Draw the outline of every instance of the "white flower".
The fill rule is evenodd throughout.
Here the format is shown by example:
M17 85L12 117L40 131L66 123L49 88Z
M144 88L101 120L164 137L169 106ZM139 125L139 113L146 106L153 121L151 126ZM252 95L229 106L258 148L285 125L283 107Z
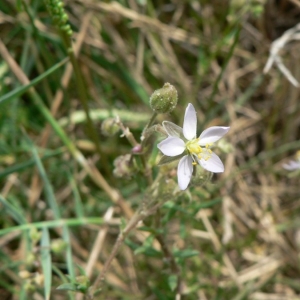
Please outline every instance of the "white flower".
M163 126L169 136L157 145L158 147L164 155L174 157L186 153L179 161L177 173L179 187L182 191L186 189L191 179L194 165L199 164L205 169L214 173L219 173L224 171L224 165L218 156L210 149L214 142L218 141L221 138L229 131L229 127L223 127L215 126L204 130L198 138L196 138L197 120L195 108L192 104L188 104L185 112L183 128L180 127L170 122L166 121L163 122Z
M300 162L298 161L290 160L292 161L290 161L287 163L282 165L283 168L287 170L291 171L295 170L300 169Z
M287 163L282 165L283 168L287 170L291 171L295 170L300 169L300 149L298 152L297 150L296 156L296 160L291 160Z

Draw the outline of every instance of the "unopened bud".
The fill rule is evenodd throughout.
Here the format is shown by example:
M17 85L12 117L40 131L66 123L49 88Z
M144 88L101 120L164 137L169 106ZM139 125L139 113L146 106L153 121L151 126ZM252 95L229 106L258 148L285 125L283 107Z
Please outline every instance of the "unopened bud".
M77 290L83 292L81 293L86 293L86 292L90 286L90 281L88 277L84 275L81 275L76 277L76 288Z
M51 246L51 250L55 253L61 253L66 249L67 245L67 244L64 240L60 239L54 239L53 241L52 239Z
M142 152L142 148L141 144L137 144L139 145L134 146L131 151L132 151L132 153L136 154L140 154Z
M42 233L35 228L37 227L33 227L30 229L30 233L29 234L31 239L33 243L33 245L36 245L39 240L40 240L41 236Z
M120 129L118 125L116 124L116 120L112 118L111 118L104 120L101 125L101 131L103 135L108 136L112 136L116 134L119 130Z
M42 286L44 282L44 275L39 273L36 273L34 278L33 279L34 283L38 285L38 286Z
M31 277L31 273L26 270L23 270L19 272L19 277L23 279L27 279Z
M177 91L174 86L169 83L165 83L163 87L160 89L154 91L150 98L150 105L154 112L159 113L165 113L172 112L176 106L177 105L178 97Z
M131 160L131 156L130 154L126 154L118 157L114 160L114 167L115 167L113 171L114 176L119 178L122 177L129 177L132 175L133 169L132 163Z
M33 253L29 253L26 257L25 262L26 265L32 267L30 266L34 265L35 261L36 261L36 257Z

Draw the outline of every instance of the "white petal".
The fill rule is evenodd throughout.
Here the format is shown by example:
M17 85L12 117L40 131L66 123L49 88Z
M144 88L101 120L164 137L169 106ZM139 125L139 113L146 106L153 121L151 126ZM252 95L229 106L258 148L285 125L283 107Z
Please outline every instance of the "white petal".
M211 172L215 173L219 173L224 172L224 166L222 162L218 156L214 153L212 153L210 158L208 160L202 159L199 160L200 165L205 169Z
M191 140L195 138L196 137L197 121L196 112L194 106L190 103L189 103L186 109L184 119L183 128L183 132L184 136L187 140Z
M178 179L178 183L179 187L181 190L185 190L190 182L193 170L192 160L191 156L187 155L183 157L182 157L180 161L179 161L177 173Z
M182 128L177 125L173 123L168 121L164 121L162 124L165 130L169 136L180 137L182 137Z
M221 138L229 131L230 127L226 127L214 126L209 128L208 128L203 131L200 136L199 145L201 146L205 146L206 144L210 144L215 142L219 140Z
M168 137L157 145L157 146L164 155L171 156L176 156L183 153L185 149L185 145L184 141L177 137Z
M300 169L300 162L296 161L289 161L289 163L285 164L282 165L284 169L292 171L293 170Z

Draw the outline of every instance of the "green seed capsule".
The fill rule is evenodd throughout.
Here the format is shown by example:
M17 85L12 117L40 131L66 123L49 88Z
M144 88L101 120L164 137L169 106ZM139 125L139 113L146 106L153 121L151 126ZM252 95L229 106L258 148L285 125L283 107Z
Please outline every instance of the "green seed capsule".
M176 90L174 86L169 83L165 83L163 87L160 89L154 91L150 98L150 105L154 112L159 113L167 113L173 111L177 104L178 98L177 90Z

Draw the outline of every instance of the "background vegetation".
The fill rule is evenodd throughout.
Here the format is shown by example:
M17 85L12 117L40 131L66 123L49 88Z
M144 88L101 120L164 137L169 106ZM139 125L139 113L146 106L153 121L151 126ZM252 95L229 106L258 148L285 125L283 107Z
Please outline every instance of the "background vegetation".
M299 258L300 236L300 205L299 174L282 169L282 164L293 157L300 146L300 115L299 88L294 86L274 67L265 75L263 69L269 57L270 43L300 21L299 1L208 1L180 0L164 1L136 0L104 1L80 0L65 2L65 12L69 19L70 29L62 11L53 11L65 19L52 18L44 1L5 0L0 3L0 299L83 299L82 294L102 271L118 236L141 203L147 203L150 181L146 180L149 169L154 177L165 181L164 198L160 208L130 232L108 270L96 299L240 299L271 300L300 299L300 269ZM203 173L204 183L191 185L186 192L177 192L176 165L161 169L157 165L160 155L155 145L163 137L157 132L150 139L145 171L141 160L136 156L136 168L122 177L115 158L132 153L132 145L120 133L108 137L100 128L104 120L117 115L138 141L152 114L148 99L154 90L162 87L167 81L178 89L179 103L172 113L157 115L156 124L168 119L181 126L186 103L193 103L198 113L199 130L215 125L232 127L224 140L228 153L220 153L226 171L209 179L209 174ZM300 81L299 44L290 42L280 53L285 65L294 77ZM67 42L72 28L73 52Z

